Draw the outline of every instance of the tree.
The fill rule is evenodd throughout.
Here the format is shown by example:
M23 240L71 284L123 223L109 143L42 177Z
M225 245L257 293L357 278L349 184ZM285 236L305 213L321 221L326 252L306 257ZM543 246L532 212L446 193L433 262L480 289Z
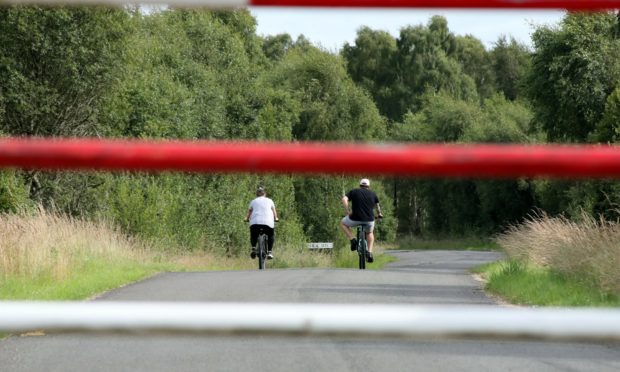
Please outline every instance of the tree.
M519 43L512 37L508 43L505 36L501 36L495 44L491 52L492 67L494 72L497 89L502 92L507 99L514 101L522 95L522 89L523 80L530 67L531 54L528 48L524 45Z
M426 93L447 92L453 97L466 100L477 99L477 94L475 84L472 78L463 73L460 65L455 58L457 47L456 40L453 34L449 32L445 18L439 16L431 17L427 27L420 26L403 28L397 41L398 53L396 60L396 68L399 75L395 87L397 100L400 106L401 115L408 111L417 112L423 104L423 98Z
M500 92L483 101L481 119L465 129L461 138L464 142L479 143L530 143L543 140L539 134L535 133L530 133L530 124L533 118L533 115L529 107L522 103L508 100Z
M531 71L528 76L528 94L535 106L536 122L545 133L550 141L559 142L586 142L602 117L608 96L616 89L620 75L620 42L615 36L617 18L612 13L569 13L563 20L558 30L542 26L533 33L534 51Z
M293 125L293 135L296 140L361 140L380 139L385 136L385 123L368 94L355 85L347 74L341 58L316 49L302 50L295 48L286 57L282 62L271 74L269 80L271 85L281 87L286 91L294 92L293 96L300 102L299 120Z
M396 81L397 75L394 64L397 53L396 40L386 31L374 31L367 27L363 27L358 31L354 45L345 44L341 53L346 62L347 70L352 79L372 96L381 113L391 120L399 120L402 113L395 104L395 100L393 87Z
M432 93L427 93L423 99L423 106L420 111L415 114L409 113L406 115L402 124L396 124L394 134L395 139L400 140L418 142L456 142L460 140L469 129L471 127L476 125L481 120L482 114L479 105L475 102L469 102L457 99L453 97L447 92L440 92L436 94Z
M590 138L592 142L613 143L617 143L620 139L620 87L618 87L607 98L604 111L601 120L597 124L595 130Z
M355 46L346 45L341 53L347 62L347 68L354 81L371 93L381 113L393 122L399 122L408 111L415 112L421 108L424 94L431 92L448 91L452 96L467 100L477 98L475 81L463 71L457 57L457 40L449 30L445 18L436 15L425 25L411 26L401 29L399 37L395 41L387 32L373 31L368 28L359 29Z
M2 7L0 11L0 84L4 115L1 129L10 134L49 136L96 136L102 131L96 119L97 106L114 81L118 67L122 65L126 38L130 30L128 13L120 9L91 7L59 7L51 9L36 7Z
M495 76L490 53L485 48L481 41L470 35L464 36L457 36L456 41L457 45L456 58L462 66L463 72L471 77L475 82L478 94L483 99L490 97L495 91Z
M137 30L129 41L134 47L127 54L126 63L121 71L123 77L118 79L112 93L107 96L100 113L100 121L104 123L107 130L106 135L117 137L152 138L226 138L227 132L226 88L220 80L223 76L203 59L196 48L197 43L193 38L199 38L199 31L194 29L197 19L203 19L203 29L215 35L222 34L225 26L209 17L209 13L199 14L165 11L144 17L136 16ZM242 44L238 42L236 53L229 51L233 55L244 53ZM209 58L218 59L215 54ZM209 19L213 26L208 23Z
M273 61L278 61L282 59L286 54L293 46L293 40L289 34L281 34L277 35L264 37L262 48L264 53L267 58Z

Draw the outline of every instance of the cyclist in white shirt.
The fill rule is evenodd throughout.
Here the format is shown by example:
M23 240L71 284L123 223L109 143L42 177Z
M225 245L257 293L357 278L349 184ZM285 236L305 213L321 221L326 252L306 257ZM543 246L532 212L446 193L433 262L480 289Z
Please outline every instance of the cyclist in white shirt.
M258 239L259 233L261 229L265 232L268 237L268 247L267 259L273 259L272 249L274 244L275 238L274 232L275 222L279 221L274 203L271 198L266 197L265 191L263 187L258 187L256 191L256 198L251 201L245 220L246 222L250 221L250 237L252 249L251 254L251 258L256 258L256 244Z

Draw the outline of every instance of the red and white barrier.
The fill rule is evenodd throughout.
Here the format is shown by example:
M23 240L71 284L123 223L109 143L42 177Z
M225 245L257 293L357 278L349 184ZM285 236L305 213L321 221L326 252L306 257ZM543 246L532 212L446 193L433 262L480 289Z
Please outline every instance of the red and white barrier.
M475 178L509 178L532 177L572 178L620 178L620 147L611 146L507 145L413 145L391 144L335 143L210 142L171 142L65 139L24 139L11 138L0 140L0 168L59 169L75 170L138 171L223 172L329 174L355 174L424 177Z
M289 7L296 6L327 7L370 7L393 8L397 7L404 8L517 8L560 9L580 10L591 9L605 9L620 8L620 1L614 0L251 0L245 5L256 6L285 6Z
M164 4L174 6L199 6L215 8L245 7L249 6L262 7L268 6L283 7L321 7L332 8L337 7L360 8L449 8L460 9L470 8L487 9L491 8L500 9L556 9L579 10L591 10L614 9L620 8L620 0L149 0L149 4ZM142 0L1 0L0 3L13 4L51 4L55 5L70 4L107 4L111 5L142 4Z

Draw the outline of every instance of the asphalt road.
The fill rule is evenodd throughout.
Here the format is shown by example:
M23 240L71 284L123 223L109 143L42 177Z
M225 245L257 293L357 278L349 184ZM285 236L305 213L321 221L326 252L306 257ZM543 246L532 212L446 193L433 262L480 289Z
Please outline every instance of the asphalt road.
M47 335L37 336L11 337L0 342L0 371L330 371L620 371L620 344L556 343L488 340L405 340L254 336L129 336L107 335ZM305 269L164 274L105 294L95 301L172 301L354 303L467 304L500 306L482 292L481 285L467 273L467 268L499 258L497 253L485 252L431 251L427 252L394 252L400 260L379 271Z

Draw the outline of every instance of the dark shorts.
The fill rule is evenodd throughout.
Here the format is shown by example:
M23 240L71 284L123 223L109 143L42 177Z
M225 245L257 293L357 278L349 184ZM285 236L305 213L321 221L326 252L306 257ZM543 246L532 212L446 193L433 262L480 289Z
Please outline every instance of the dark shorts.
M273 247L275 239L275 233L274 228L264 225L255 224L250 226L250 233L251 247L255 247L257 243L259 234L262 228L268 238L268 250L271 251Z

